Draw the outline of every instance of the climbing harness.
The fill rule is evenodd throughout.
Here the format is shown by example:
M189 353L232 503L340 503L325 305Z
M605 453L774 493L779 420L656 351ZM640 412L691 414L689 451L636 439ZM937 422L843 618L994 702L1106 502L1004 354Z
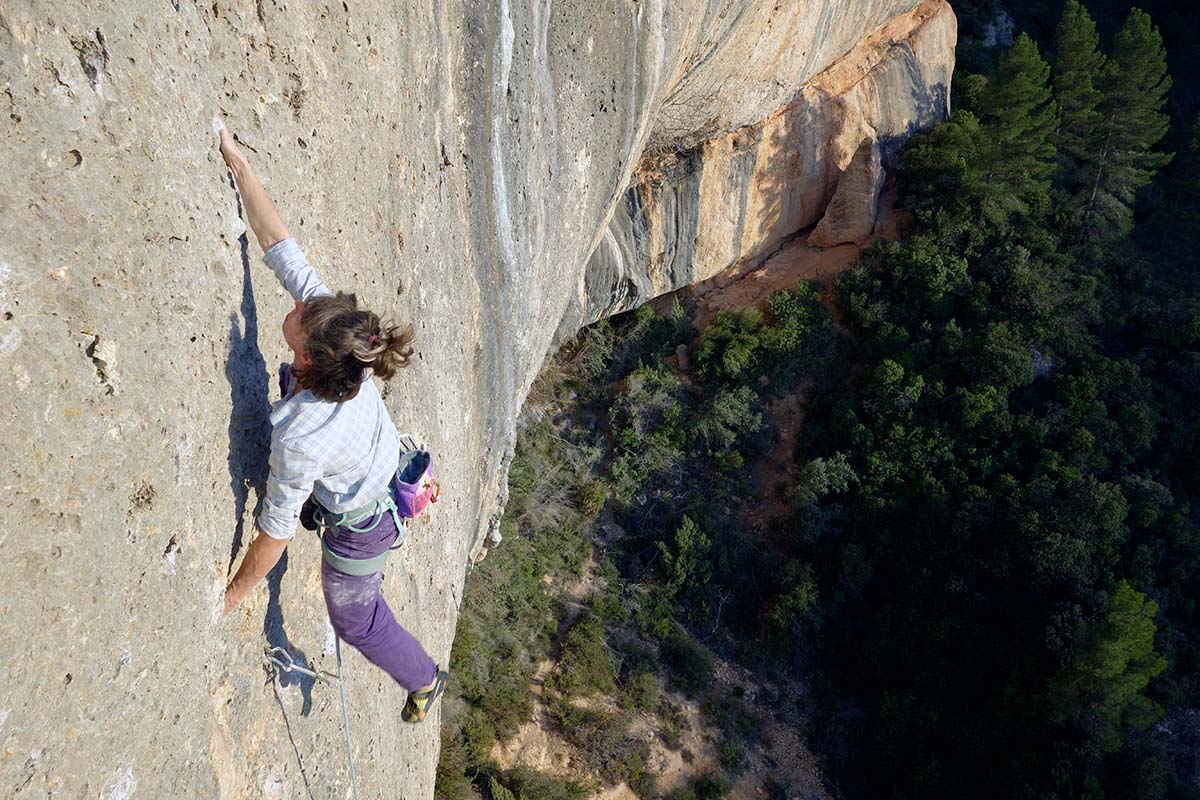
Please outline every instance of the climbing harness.
M402 520L418 517L430 503L436 503L440 496L440 486L432 474L432 456L426 448L417 444L415 437L404 433L400 438L402 447L398 468L384 496L365 506L345 512L336 514L317 505L313 515L322 543L323 560L331 567L347 575L358 576L370 575L383 569L390 551L400 548L406 540L407 528ZM339 527L351 533L367 533L377 526L385 513L390 514L396 526L397 536L390 548L375 556L361 559L344 557L333 552L328 546L326 537Z
M300 673L326 683L336 683L339 687L349 770L354 800L359 797L348 713L348 707L340 646L340 637L335 637L335 648L337 664L337 675L321 670L313 670L296 663L290 653L282 647L268 647L265 651L265 658L277 667L288 673Z
M317 523L322 546L323 559L331 567L347 575L358 576L370 575L383 569L389 553L403 545L407 534L407 530L398 513L393 491L389 490L387 494L368 505L348 512L336 514L320 507L315 510L314 518ZM394 543L378 555L363 559L348 558L335 553L328 547L327 536L340 527L352 533L365 533L375 529L385 513L389 513L395 522L397 533Z

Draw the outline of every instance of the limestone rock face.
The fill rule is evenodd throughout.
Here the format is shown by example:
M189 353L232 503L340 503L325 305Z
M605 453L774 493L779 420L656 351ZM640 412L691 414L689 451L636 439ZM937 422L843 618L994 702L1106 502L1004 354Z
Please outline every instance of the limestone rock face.
M740 261L759 259L777 248L784 238L818 221L824 215L844 173L851 171L835 217L849 212L855 182L871 177L850 169L853 157L868 140L876 154L864 154L869 166L878 157L885 166L893 159L899 143L917 128L947 116L957 23L945 0L923 0L867 36L809 80L760 121L698 142L683 141L685 149L667 152L652 150L641 160L591 259L564 325L564 335L574 327L635 306L658 294L706 279ZM874 206L867 207L864 199L854 211L858 227L869 233L874 221Z
M249 539L264 483L275 369L289 355L278 327L291 303L262 264L210 129L217 114L236 132L292 230L328 284L418 328L418 355L386 395L398 427L430 442L444 497L387 567L384 593L400 620L445 664L470 555L500 510L518 411L558 332L692 280L818 219L869 128L883 145L943 111L953 49L953 16L944 4L901 0L639 0L570 5L539 0L181 2L18 0L0 5L0 429L4 444L0 565L0 797L348 797L349 789L337 688L304 677L270 681L262 649L276 645L313 668L335 668L318 576L316 538L301 530L277 572L230 619L219 620L220 592ZM351 727L362 797L429 798L438 745L436 722L407 727L398 719L405 692L351 651L346 654ZM886 33L916 9L931 14L904 39ZM692 222L661 225L662 213L698 208L696 197L709 198ZM663 256L644 247L643 207L654 220ZM679 157L653 182L654 164L682 148L703 158Z
M864 139L848 166L838 179L837 187L821 219L806 241L812 246L829 247L845 243L857 243L866 238L874 229L875 211L885 178L879 144L871 139Z

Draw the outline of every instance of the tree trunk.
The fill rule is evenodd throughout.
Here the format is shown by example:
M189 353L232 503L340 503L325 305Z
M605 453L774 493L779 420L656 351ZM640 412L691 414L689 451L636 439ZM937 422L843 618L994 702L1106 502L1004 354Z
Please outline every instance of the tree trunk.
M1080 242L1086 235L1087 227L1094 208L1095 201L1098 194L1098 188L1109 153L1114 120L1116 116L1115 110L1110 116L1108 120L1106 137L1100 153L1100 157L1093 186L1081 225L1078 238Z

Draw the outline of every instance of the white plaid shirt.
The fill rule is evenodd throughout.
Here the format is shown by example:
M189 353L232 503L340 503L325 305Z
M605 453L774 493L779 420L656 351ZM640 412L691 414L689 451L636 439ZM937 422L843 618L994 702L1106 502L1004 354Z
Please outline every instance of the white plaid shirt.
M399 464L399 437L374 382L368 375L354 398L339 403L320 400L307 390L298 391L289 369L285 396L273 405L270 417L273 428L265 502L257 520L258 528L274 539L292 538L303 504L311 492L324 507L334 512L348 511L369 504L384 493ZM315 296L332 294L313 269L292 237L274 245L264 254L264 260L295 299L305 301Z

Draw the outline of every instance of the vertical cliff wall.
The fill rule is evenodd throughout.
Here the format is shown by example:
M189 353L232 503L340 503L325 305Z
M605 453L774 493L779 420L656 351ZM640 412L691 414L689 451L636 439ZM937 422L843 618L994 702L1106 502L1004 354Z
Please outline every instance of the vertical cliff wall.
M387 392L397 425L427 438L436 453L445 498L388 566L384 592L398 615L440 660L448 653L469 556L497 514L519 406L559 330L622 304L590 300L589 258L628 203L630 181L643 155L684 150L761 123L796 103L862 42L917 7L915 0L811 0L781 4L733 0L421 2L26 2L0 3L0 353L2 464L0 595L0 795L19 797L346 797L349 789L336 690L306 679L268 680L263 645L280 646L311 666L332 668L331 640L319 589L317 542L302 531L268 584L225 622L219 622L219 598L235 555L248 543L263 482L274 369L287 353L278 325L291 303L260 262L209 126L217 113L237 132L289 224L328 283L418 327L418 358ZM363 796L430 797L437 746L437 725L407 726L398 720L403 692L350 652L348 693ZM902 71L942 64L911 83L927 87L953 54L951 35L897 63ZM833 172L799 170L782 180L831 189ZM681 267L672 278L649 280L638 296L686 282L699 273ZM872 84L880 107L891 107L891 80ZM747 225L783 229L764 217ZM805 137L801 122L784 138Z
M584 272L563 330L564 336L579 325L631 307L674 288L704 280L741 261L760 259L797 231L820 222L809 242L822 247L861 240L871 233L885 167L892 165L899 143L916 129L947 116L957 22L948 5L940 0L924 0L861 40L809 81L799 91L759 121L732 130L718 125L716 134L700 140L655 133Z

